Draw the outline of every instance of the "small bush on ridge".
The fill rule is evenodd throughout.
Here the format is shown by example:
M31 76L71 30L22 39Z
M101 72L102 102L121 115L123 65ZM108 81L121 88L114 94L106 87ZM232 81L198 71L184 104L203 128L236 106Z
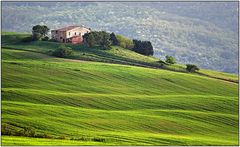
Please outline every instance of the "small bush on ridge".
M165 62L171 64L175 64L176 62L174 57L168 55L164 58L166 58Z
M71 48L69 47L63 46L61 46L53 52L52 55L58 57L62 57L60 58L69 56L73 55L73 52Z
M196 65L192 64L187 64L186 66L186 70L189 72L194 72L200 70Z

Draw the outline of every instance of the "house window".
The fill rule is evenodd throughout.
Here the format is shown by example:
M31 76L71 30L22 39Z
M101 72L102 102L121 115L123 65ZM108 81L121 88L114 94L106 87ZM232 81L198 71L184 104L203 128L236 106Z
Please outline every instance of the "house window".
M75 34L76 36L76 31Z
M70 33L69 31L69 35L70 37Z
M58 32L59 31L56 31L56 35Z
M59 38L62 39L62 37Z

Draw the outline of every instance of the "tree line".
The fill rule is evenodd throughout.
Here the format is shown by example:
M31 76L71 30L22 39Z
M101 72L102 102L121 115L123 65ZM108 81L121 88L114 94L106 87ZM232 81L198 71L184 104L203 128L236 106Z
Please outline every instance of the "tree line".
M132 42L130 41L129 43L129 40L121 38L121 40L117 38L120 38L120 36L117 36L113 33L110 34L110 33L103 31L93 31L89 33L88 33L83 36L85 44L90 47L100 47L104 49L110 49L111 44L112 45L119 46L123 46L123 44L129 49L143 55L150 56L154 55L153 54L153 47L150 41L132 40L133 46L129 45Z

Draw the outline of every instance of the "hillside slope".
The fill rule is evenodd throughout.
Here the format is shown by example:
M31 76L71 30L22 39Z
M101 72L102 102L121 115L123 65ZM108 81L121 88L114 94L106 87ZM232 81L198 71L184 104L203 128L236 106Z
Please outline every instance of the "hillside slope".
M118 46L113 46L111 50L102 50L98 48L88 48L82 45L77 45L65 44L70 47L74 50L74 55L68 58L81 60L92 61L102 62L109 63L113 63L139 66L153 68L159 68L173 71L182 72L186 72L185 65L181 65L177 64L171 65L162 64L158 58L148 56L144 56ZM49 51L50 52L56 50L60 46L64 43L51 42L47 41L37 41L29 42L25 43L21 41L24 38L30 36L30 34L24 34L12 32L2 32L2 47L12 49L24 50L42 53L50 55ZM208 70L200 70L197 74L206 76L238 83L238 78L236 75L232 74L214 71Z
M51 139L43 139L7 136L2 137L2 145L106 145L238 145L238 84L231 82L196 75L170 71L125 65L56 58L37 52L25 50L2 48L2 124L7 125L15 130L21 130L22 128L31 127L38 133L45 133L54 138L65 136L64 139Z

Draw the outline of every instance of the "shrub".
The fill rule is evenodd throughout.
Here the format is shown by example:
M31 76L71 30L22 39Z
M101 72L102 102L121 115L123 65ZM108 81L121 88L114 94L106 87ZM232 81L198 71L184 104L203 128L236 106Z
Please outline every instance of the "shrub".
M33 41L32 36L28 36L30 37L26 37L22 39L22 42L29 42Z
M106 32L102 31L101 33L102 39L100 42L100 47L101 45L102 49L110 49L111 48L110 45L111 45L110 34Z
M84 43L89 47L93 47L97 45L97 43L94 35L92 31L91 33L84 34L83 39L84 37Z
M71 47L61 46L53 52L52 55L58 57L65 57L73 55L73 52L71 48L69 48Z
M72 138L69 140L77 140L80 141L78 140L85 141L89 141L91 139L81 136L83 137L76 138Z
M192 64L187 64L186 66L186 70L189 72L194 72L200 70L196 65Z
M153 47L150 41L133 40L134 44L134 46L132 50L140 54L148 56L152 56L153 54Z
M47 138L52 139L54 137L52 135L45 133L41 134L35 134L35 137L38 138Z
M4 135L14 135L12 136L17 135L18 135L21 130L23 132L23 129L19 130L18 129L17 127L7 124L6 125L5 123L1 125L1 134ZM24 133L19 134L22 136L24 135Z
M20 129L16 131L15 135L18 136L24 136L24 130L22 129Z
M1 127L1 134L4 135L20 136L32 137L41 138L47 138L52 139L53 137L52 135L45 133L40 133L40 134L35 132L34 128L30 127L26 127L19 129L17 127L7 124L2 124ZM65 135L64 137L63 135L58 138L60 139L65 139Z
M35 130L31 127L26 127L22 129L18 129L17 127L9 125L10 124L2 124L1 130L2 134L3 135L7 135L20 136L35 137Z
M117 45L118 47L119 43L119 42L115 34L112 32L110 35L110 39L112 43L112 45Z
M133 40L120 35L116 35L116 37L118 41L118 45L123 48L130 49L130 50L133 49L134 45Z
M12 135L12 131L9 125L7 124L2 124L1 129L1 134L4 135Z
M24 136L30 137L34 137L35 135L35 130L31 127L25 127L23 133L24 131Z
M37 41L41 39L42 35L40 33L36 33L32 35L32 39L33 41Z
M166 64L166 62L161 60L157 61L157 63Z
M43 134L43 138L53 139L52 138L54 137L52 135L45 133Z
M110 38L110 34L104 31L92 31L92 32L84 34L83 39L84 37L84 43L89 47L94 47L99 46L103 49L110 49L111 42Z
M95 138L95 136L92 140L96 142L105 142L105 139L103 138Z
M44 134L38 133L36 133L35 136L37 138L44 138Z
M49 39L48 35L47 37L46 35L43 39L42 37L42 41L48 41Z
M56 138L58 139L66 139L66 136L62 135L58 137Z
M51 42L57 42L57 40L52 38L48 40Z
M175 64L176 62L174 57L168 55L164 58L166 58L165 62L171 64Z

